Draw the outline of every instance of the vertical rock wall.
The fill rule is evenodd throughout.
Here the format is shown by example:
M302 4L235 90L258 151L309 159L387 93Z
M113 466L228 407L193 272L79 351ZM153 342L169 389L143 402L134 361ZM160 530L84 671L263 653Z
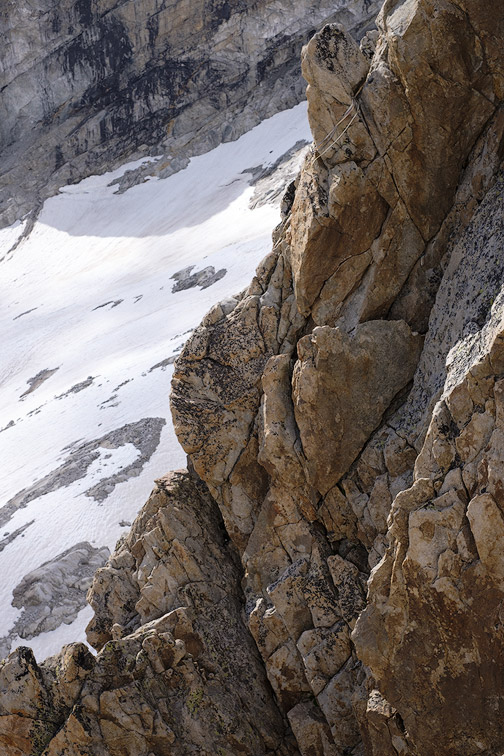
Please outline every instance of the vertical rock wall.
M465 464L460 452L447 450L457 422L441 414L437 403L447 375L443 364L475 311L474 335L484 327L499 286L501 262L488 249L500 249L502 226L499 191L493 187L502 161L502 65L495 53L504 36L504 14L474 2L386 2L378 19L379 36L369 35L360 47L339 28L327 25L302 51L314 148L287 199L272 253L230 313L216 307L186 347L177 364L171 403L179 437L219 504L228 531L242 557L249 627L263 658L268 677L303 754L456 754L494 753L503 746L499 730L501 693L491 677L478 685L479 701L469 717L461 703L488 662L493 669L500 630L479 629L478 639L469 644L487 611L498 611L499 599L468 598L481 594L481 585L463 571L478 558L472 541L471 509L464 513L472 493L454 480ZM427 432L427 442L444 458L449 480L434 482L433 466L419 470L426 451L417 458ZM481 432L480 447L489 440L492 398L489 392L470 421ZM473 263L453 292L453 275L464 248ZM481 520L493 505L488 497L473 509ZM474 623L464 624L465 606L473 600ZM480 348L480 357L493 341L473 335ZM448 316L444 299L450 285L453 304ZM421 588L427 576L436 588ZM463 380L468 363L456 375Z

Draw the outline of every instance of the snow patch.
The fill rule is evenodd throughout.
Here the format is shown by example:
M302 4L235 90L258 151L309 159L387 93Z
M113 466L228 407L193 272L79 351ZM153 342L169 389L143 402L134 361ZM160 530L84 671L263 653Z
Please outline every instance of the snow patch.
M21 239L26 224L20 222L0 231L2 358L0 365L0 519L5 520L0 532L0 608L0 636L7 636L20 616L12 605L13 591L25 575L80 542L111 549L149 495L154 479L185 464L185 455L175 437L169 413L169 394L174 360L186 338L214 304L239 292L250 282L257 264L271 250L271 232L279 220L279 194L267 166L283 166L298 141L311 140L304 103L291 110L275 115L239 139L191 160L187 168L165 179L154 178L118 194L117 180L146 162L141 160L61 189L60 194L46 201L32 229ZM58 650L63 641L84 640L84 629L93 612L86 607L74 622L21 643L32 646L40 659ZM160 420L156 443L146 456L133 435L108 448L102 440L149 418ZM91 456L86 467L59 486L36 486L73 461L84 447ZM265 202L256 203L248 166L261 166ZM187 267L200 283L172 292L177 273ZM4 505L31 490L22 507L7 510Z

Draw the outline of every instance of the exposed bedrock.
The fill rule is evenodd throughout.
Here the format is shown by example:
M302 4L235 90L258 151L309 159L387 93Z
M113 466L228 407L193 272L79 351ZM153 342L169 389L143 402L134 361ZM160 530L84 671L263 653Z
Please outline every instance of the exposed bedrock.
M305 459L305 474L308 482L324 495L336 485L363 448L372 431L379 427L384 413L394 398L413 378L423 340L418 334L413 334L404 321L377 320L358 325L350 339L340 328L318 327L308 336L298 342L298 360L294 368L293 383L294 411Z
M313 3L258 0L250 3L203 0L68 0L64 2L23 0L17 3L5 3L0 11L0 30L3 43L0 78L0 226L11 223L64 184L115 167L129 156L158 155L157 164L146 169L163 177L185 166L189 157L236 138L268 116L299 103L304 90L298 61L301 47L321 24L335 19L359 37L379 9L379 0L317 0ZM127 181L141 180L142 176L129 175Z
M502 402L504 366L503 276L504 210L502 175L478 208L469 228L455 246L431 316L431 325L436 327L437 339L429 332L418 376L423 383L426 365L437 365L440 345L447 361L440 394L428 419L426 439L415 464L412 486L395 497L390 514L387 553L370 580L367 608L359 619L354 637L360 659L369 666L383 695L398 708L406 728L419 753L495 754L503 748L501 721L504 703L500 649L503 639L502 617L504 596L503 485L504 463Z
M110 554L108 547L96 548L87 542L81 542L50 560L26 575L14 589L12 605L23 610L21 614L8 634L0 639L0 658L4 658L12 646L13 639L31 639L42 633L54 630L63 623L69 624L76 619L78 612L86 606L85 595L92 582L95 571L106 562Z
M90 601L98 614L90 629L90 638L101 651L95 659L82 644L71 645L39 666L28 648L16 650L0 667L0 690L9 692L0 700L0 743L3 754L130 756L142 754L241 754L279 756L299 753L274 701L255 645L241 620L240 576L216 507L203 484L182 472L160 480L125 540L95 579Z
M360 47L338 27L327 25L303 50L303 70L308 83L309 118L316 143L284 201L282 222L274 234L274 247L247 292L213 309L177 359L171 404L179 438L218 502L230 536L242 557L248 623L262 656L269 679L303 754L495 754L500 747L501 685L493 680L500 635L487 627L485 610L498 605L469 574L455 544L460 531L473 543L468 521L497 513L487 496L463 515L472 493L450 493L464 466L460 451L445 452L446 441L432 435L452 432L453 423L440 422L428 433L445 381L464 381L469 366L460 356L463 350L485 354L492 340L482 334L490 317L499 320L502 238L499 173L503 154L502 64L495 52L504 35L504 13L476 3L415 1L386 2L378 19L379 37L368 36ZM420 474L416 460L425 440L447 458L449 482L434 492L433 470ZM417 545L409 551L403 504L410 495L409 512L431 504L433 514L408 517ZM490 439L487 398L475 412L482 448ZM474 593L473 623L463 624L464 607ZM496 536L485 557L496 564L499 540ZM476 689L481 699L469 716L463 713ZM476 679L488 663L487 694ZM457 622L449 605L452 593L460 602ZM479 563L474 544L463 558ZM446 358L458 366L447 375ZM466 574L465 594L457 582Z
M47 754L123 754L242 753L318 756L492 756L503 752L502 622L504 594L503 391L504 361L503 64L504 12L493 4L455 0L387 0L378 19L379 33L367 36L360 47L336 25L325 26L302 51L314 145L299 176L283 198L281 223L274 233L273 248L246 291L213 307L184 348L175 366L171 403L176 430L194 468L211 493L189 476L160 482L129 535L96 576L88 597L96 613L88 637L101 650L91 671L72 673L73 687L53 723ZM41 717L34 700L47 702L68 689L51 687L53 665L69 665L79 646L39 667L20 650L1 668L2 688L16 692L1 705L0 738L15 756L13 725L24 711L15 737L33 737ZM134 751L126 751L124 731L135 732Z

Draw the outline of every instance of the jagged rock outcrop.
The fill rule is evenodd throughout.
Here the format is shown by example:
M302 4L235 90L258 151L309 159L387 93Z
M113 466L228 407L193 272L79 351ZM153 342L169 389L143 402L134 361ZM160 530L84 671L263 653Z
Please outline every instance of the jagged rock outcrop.
M5 4L0 10L0 30L4 45L0 69L0 226L13 222L62 185L113 167L128 158L156 154L160 158L145 170L166 176L186 165L189 157L211 149L224 140L234 139L267 117L300 101L304 92L298 64L300 47L323 22L336 19L359 36L379 9L379 0L319 0L308 7L302 1L256 0L252 3L200 0L167 2L163 0L65 0L64 4L46 0L36 6L27 0ZM126 176L126 182L140 181L145 172Z
M314 145L298 178L286 193L272 251L245 292L214 307L183 349L175 368L171 405L179 438L214 499L188 477L160 483L127 538L96 577L88 598L97 613L89 629L91 641L102 649L90 671L75 671L76 646L39 668L24 650L11 655L0 671L8 694L0 714L0 742L16 756L39 736L41 711L49 712L48 754L183 753L299 753L303 756L495 756L504 750L501 647L504 591L502 497L504 333L503 245L504 63L499 53L504 37L504 11L478 0L386 0L378 19L379 35L369 34L360 47L336 25L325 26L303 50ZM213 729L232 695L240 697L240 723ZM62 664L73 687L54 688L52 669ZM125 733L134 732L133 751L123 751ZM170 680L197 697L182 700ZM140 644L149 661L137 669Z
M171 403L180 440L220 505L228 532L242 555L249 626L261 652L271 684L289 719L302 754L452 754L494 753L504 745L496 727L484 733L484 711L499 694L492 682L458 735L455 731L463 697L478 684L469 675L463 685L449 682L467 659L477 677L482 655L495 661L498 633L462 653L475 629L470 622L458 638L449 601L460 592L453 582L466 563L477 558L475 550L457 556L456 539L471 541L469 520L464 521L464 496L455 483L439 484L432 514L421 509L433 496L433 471L420 472L416 461L446 377L443 360L456 349L469 318L477 335L486 321L497 283L488 291L488 279L500 280L500 263L490 264L488 248L499 248L502 227L497 176L502 165L502 64L495 55L497 40L504 40L504 14L474 3L386 2L378 19L379 38L366 40L361 49L339 28L327 25L302 51L315 147L285 202L283 225L276 231L274 252L238 303L215 308L185 348L176 366ZM436 437L454 425L443 418L426 437L451 466L460 468L463 459ZM455 280L453 272L469 239L482 239L477 250L466 250L472 266ZM475 421L484 447L490 437L490 420L479 409ZM485 599L479 599L473 613L481 637ZM441 316L449 286L456 313ZM481 522L492 506L486 498L474 508ZM484 354L490 342L475 334L470 344ZM439 588L421 590L422 579L432 583L441 568ZM379 562L369 586L371 603L365 611L368 573ZM468 577L465 600L481 588ZM494 703L490 720L499 722L500 704ZM405 524L405 508L410 514L410 537ZM495 562L495 546L485 548ZM377 44L370 62L368 46ZM408 552L408 536L417 542Z
M133 528L108 564L96 574L91 601L98 614L90 630L90 638L101 650L95 659L82 643L65 647L61 653L38 666L30 649L19 649L0 665L0 690L9 692L0 699L0 746L3 754L23 754L117 756L148 754L248 754L252 756L297 754L297 750L271 694L255 645L241 619L240 573L216 508L204 485L187 474L176 473L159 481Z
M503 434L502 396L504 368L502 290L504 228L502 175L478 208L471 224L454 249L432 313L430 332L422 359L422 368L439 360L438 347L443 343L446 360L446 378L441 384L442 370L435 377L443 388L430 417L425 442L415 464L413 485L395 498L390 514L389 549L370 580L367 610L360 616L354 636L360 658L369 666L382 693L399 710L408 734L420 753L494 754L502 748L501 716L504 703L498 650L502 642L503 571L504 561L502 499Z

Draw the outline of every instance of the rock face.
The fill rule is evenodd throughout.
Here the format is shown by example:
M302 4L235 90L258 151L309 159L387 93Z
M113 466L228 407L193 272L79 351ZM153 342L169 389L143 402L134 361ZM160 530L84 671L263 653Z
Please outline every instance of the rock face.
M274 701L254 643L241 620L240 576L216 507L203 484L185 474L174 474L159 481L128 537L96 577L90 602L98 613L90 629L90 638L102 650L95 659L82 643L66 647L61 654L38 666L29 649L18 649L0 668L0 689L10 693L0 701L0 743L4 754L92 754L96 756L116 756L144 754L232 754L284 754L297 752Z
M39 667L23 648L11 655L1 669L0 742L8 754L241 753L316 756L492 756L504 752L502 662L504 582L503 414L504 336L503 240L504 64L499 53L504 37L504 11L479 0L386 0L378 19L379 33L366 36L360 47L336 25L325 26L302 51L314 145L300 174L284 196L282 221L274 234L274 246L245 292L214 307L187 343L175 366L171 405L179 438L204 486L188 475L161 481L127 537L96 576L88 597L96 613L89 627L89 640L101 650L95 663L76 645ZM54 684L57 669L65 684Z
M420 368L436 364L440 342L444 345L447 362L445 383L429 419L425 441L415 463L413 485L396 497L391 508L387 555L374 572L369 587L369 605L359 619L354 636L360 658L369 666L382 693L398 708L412 742L436 744L439 753L494 753L502 746L501 718L504 701L497 650L502 640L503 565L502 465L504 460L502 399L504 359L502 310L503 180L501 176L477 209L471 225L455 246L430 319L438 337L427 341ZM491 270L493 285L485 279ZM479 288L475 296L470 293L476 284ZM431 691L419 697L418 691Z
M421 349L422 339L418 334L414 335L404 321L381 321L367 321L356 327L352 340L338 328L318 327L298 342L298 358L293 373L293 396L295 417L306 461L305 472L308 482L323 495L333 489L363 448L372 431L378 427L385 411L399 392L412 379Z
M162 0L69 0L56 4L50 0L36 4L26 1L6 4L0 10L0 30L4 45L0 73L0 226L13 222L62 185L111 168L129 156L160 155L154 168L159 175L168 175L186 164L190 155L204 152L225 140L234 139L270 115L298 103L304 94L298 64L300 47L322 23L335 19L359 35L378 11L379 0L319 0L308 7L301 0L291 3L280 0L229 3L222 0ZM142 177L129 176L130 183Z
M262 655L270 683L290 723L302 754L496 754L504 744L499 728L503 696L495 676L500 641L500 512L496 490L488 485L491 468L497 486L499 457L494 388L500 368L493 362L501 319L502 216L499 177L503 145L502 65L491 51L504 36L504 14L475 3L386 2L378 19L379 35L368 35L360 47L337 26L325 26L303 50L303 71L308 83L309 117L316 144L297 180L285 197L283 222L274 235L274 249L245 293L211 311L176 363L171 404L180 440L219 504L226 527L242 558L248 625ZM447 409L453 391L457 410Z

